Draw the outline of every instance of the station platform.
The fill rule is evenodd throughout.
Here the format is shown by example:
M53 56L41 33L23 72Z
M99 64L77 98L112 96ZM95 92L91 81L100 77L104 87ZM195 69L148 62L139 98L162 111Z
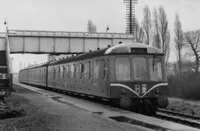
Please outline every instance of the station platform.
M148 130L153 130L172 131L199 131L199 129L180 124L172 122L151 117L139 114L124 110L113 107L107 105L103 105L99 103L96 103L78 98L70 96L64 94L56 93L54 92L41 89L19 83L15 83L15 85L25 88L43 95L44 96L50 98L50 99L63 104L70 105L71 105L80 109L99 116L113 122L119 123L123 125L128 125L127 130L131 128L128 126L133 126L138 128L135 129L131 129L134 130Z

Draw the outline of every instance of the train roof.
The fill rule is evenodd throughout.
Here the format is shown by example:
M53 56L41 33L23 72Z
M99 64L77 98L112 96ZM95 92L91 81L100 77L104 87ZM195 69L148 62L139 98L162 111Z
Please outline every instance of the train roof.
M50 64L49 63L48 61L47 63L46 63L39 65L34 66L25 68L20 70L21 71L28 69L39 68L40 67L44 67Z
M146 49L146 55L147 54L162 54L164 53L160 51L162 50L156 48L152 46L144 45L146 44L136 43L127 43L125 44L119 44L111 47L106 50L105 54L109 54L120 53L118 54L123 53L139 53L139 52L133 52L133 49L137 49L139 51L138 49L142 49ZM142 54L141 50L140 50L140 54L141 52ZM143 50L144 51L145 53L145 50Z
M66 58L56 61L50 62L49 66L50 65L53 65L65 63L76 61L81 60L88 59L100 56L104 56L105 54L105 50L106 52L107 48L103 49L102 49L94 51L88 53L84 53L77 56L73 56Z
M74 56L70 57L55 61L49 62L45 64L39 66L31 67L29 69L33 68L44 67L42 66L53 65L65 63L81 60L88 59L101 56L110 55L128 54L154 54L163 55L163 52L160 52L162 51L154 47L139 43L125 43L121 44L115 45L114 46L90 52L81 54L77 56Z
M128 54L154 54L163 55L163 53L158 49L154 47L139 43L126 43L124 44L120 44L110 47L86 53L81 54L77 56L74 56L67 58L56 61L50 63L50 65L54 65L59 64L70 62L81 60L92 58L100 56L111 55Z

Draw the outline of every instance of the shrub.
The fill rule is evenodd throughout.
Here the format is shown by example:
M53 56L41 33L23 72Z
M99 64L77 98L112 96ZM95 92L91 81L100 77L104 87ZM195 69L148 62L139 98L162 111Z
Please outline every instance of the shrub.
M182 77L179 75L171 76L173 75L169 76L168 77L168 81L170 92L170 96L177 97L179 97L189 99L195 99L200 100L200 75L197 75L193 72L186 72L188 73L184 73L183 72Z

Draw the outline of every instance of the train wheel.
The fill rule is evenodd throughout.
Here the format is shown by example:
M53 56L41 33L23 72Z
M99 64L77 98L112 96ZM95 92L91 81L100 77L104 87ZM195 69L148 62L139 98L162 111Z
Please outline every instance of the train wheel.
M111 99L110 102L111 105L117 107L121 106L120 105L119 102L120 104L120 100L118 99Z
M120 107L126 109L130 109L132 104L132 102L130 98L126 96L122 95L120 99Z

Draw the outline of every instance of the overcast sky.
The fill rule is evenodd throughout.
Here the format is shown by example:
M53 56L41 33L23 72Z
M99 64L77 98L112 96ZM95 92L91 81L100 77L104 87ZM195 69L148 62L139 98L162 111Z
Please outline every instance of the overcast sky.
M0 9L0 18L2 25L5 18L8 22L10 29L22 29L53 30L76 31L86 31L86 27L88 19L91 19L97 26L99 32L104 32L107 24L111 27L111 31L116 32L125 32L125 5L122 0L1 0ZM192 30L200 27L200 19L197 18L200 8L199 9L200 1L198 0L138 0L138 4L136 6L136 15L140 21L143 15L143 10L144 4L148 4L152 10L160 5L164 6L166 11L169 22L170 27L171 29L174 22L174 18L175 12L179 12L184 31L185 30Z
M126 15L125 8L126 7L122 0L0 0L0 30L4 29L3 28L3 21L7 19L9 29L14 29L37 30L47 30L70 31L86 31L87 22L90 18L97 27L97 31L101 32L105 32L106 27L108 24L110 28L110 32L125 32ZM199 4L200 6L200 0L138 0L138 4L136 4L136 17L141 21L143 17L143 8L145 4L148 4L151 10L161 5L165 8L169 22L169 29L172 34L173 31L173 27L175 15L176 11L179 13L183 28L184 31L200 29L200 19L198 18L200 11ZM45 56L41 57L37 57L17 55L14 57L15 61L26 60L33 64L35 60L42 61L46 58ZM170 61L174 61L173 53L171 53ZM175 42L171 39L171 46Z

